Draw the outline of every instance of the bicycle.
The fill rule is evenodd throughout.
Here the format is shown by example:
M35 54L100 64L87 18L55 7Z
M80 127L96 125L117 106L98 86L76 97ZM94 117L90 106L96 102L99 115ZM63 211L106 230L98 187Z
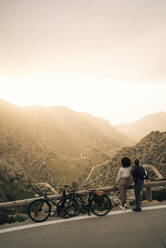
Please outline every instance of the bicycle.
M78 205L77 204L77 209L75 211L75 216L80 214L82 209L84 205L83 199L82 198L80 194L76 192L74 188L72 188L72 186L68 184L67 186L66 184L66 188L68 192L68 196L71 198L69 199L76 200Z
M42 222L48 219L48 218L51 214L51 210L53 205L56 208L57 214L59 217L64 218L69 218L75 216L78 208L78 204L76 200L71 197L69 193L68 195L67 192L68 185L64 185L64 187L62 193L63 195L61 201L60 199L58 203L56 202L58 201L52 198L49 198L47 194L47 190L44 190L43 193L43 198L37 199L30 203L28 210L28 214L31 219L36 222Z
M98 216L102 216L107 215L112 208L112 203L110 199L104 192L105 191L90 190L87 201L87 204L84 202L81 195L75 192L75 191L69 184L68 187L70 189L70 193L69 194L71 198L72 199L77 201L78 205L78 207L75 212L75 215L79 215L77 214L82 213L88 212L88 214L89 216L91 212L96 215Z

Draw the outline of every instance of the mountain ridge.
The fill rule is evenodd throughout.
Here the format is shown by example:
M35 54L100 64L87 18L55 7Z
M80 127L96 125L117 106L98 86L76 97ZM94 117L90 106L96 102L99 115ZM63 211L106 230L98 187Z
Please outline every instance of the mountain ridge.
M116 129L125 135L134 140L137 142L143 138L145 136L152 131L162 131L160 132L166 131L166 112L157 112L159 113L155 113L147 115L146 115L142 118L134 122L126 124L126 123L119 124L114 126Z
M107 121L102 119L85 114L76 112L66 107L57 107L47 108L38 106L22 107L0 100L0 183L1 187L0 194L0 198L4 200L15 199L19 199L27 191L26 186L35 183L47 182L55 187L60 184L82 180L81 178L86 176L93 165L106 161L124 145L127 146L127 138L120 134L109 125Z
M118 151L114 157L106 164L97 168L94 172L93 170L93 176L88 180L84 186L88 188L98 187L99 186L103 186L114 185L117 175L119 167L120 169L121 163L121 158L124 156L128 156L131 160L131 161L133 165L136 158L139 159L141 164L154 165L152 166L156 167L163 177L166 177L166 132L152 131L151 133L146 136L139 142L136 145L128 147L125 147ZM155 179L155 175L150 170L150 179Z

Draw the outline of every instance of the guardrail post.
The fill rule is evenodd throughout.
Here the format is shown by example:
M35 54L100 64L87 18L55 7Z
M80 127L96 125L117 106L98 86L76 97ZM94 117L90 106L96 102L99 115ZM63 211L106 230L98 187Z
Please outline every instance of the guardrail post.
M152 200L152 191L150 186L147 186L146 189L146 195L147 201L151 202Z

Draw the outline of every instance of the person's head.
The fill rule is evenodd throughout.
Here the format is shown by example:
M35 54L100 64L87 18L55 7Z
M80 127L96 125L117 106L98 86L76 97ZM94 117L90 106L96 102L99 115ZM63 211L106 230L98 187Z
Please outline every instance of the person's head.
M135 161L135 165L139 165L139 160L137 158Z
M121 159L121 163L123 167L129 167L131 164L131 162L129 158L128 157L124 157Z

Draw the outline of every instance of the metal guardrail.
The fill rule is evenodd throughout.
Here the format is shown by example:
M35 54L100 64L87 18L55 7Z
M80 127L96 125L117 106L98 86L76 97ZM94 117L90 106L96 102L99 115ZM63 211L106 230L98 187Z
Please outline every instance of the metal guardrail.
M146 182L144 183L144 187L146 190L146 197L148 201L152 201L152 187L161 186L166 186L166 180L160 180L156 181ZM8 202L0 203L0 208L7 208L20 206L24 206L30 204L32 201L43 197L35 197L37 198L33 198L21 200ZM105 187L98 188L95 190L102 190L106 192L112 192L116 190L114 186L109 186ZM56 194L52 195L49 195L50 199L51 198L57 199L57 200L62 198L62 194ZM85 195L89 194L90 190L85 190L83 191L79 191L78 193L80 194ZM134 188L133 187L133 185L131 185L130 189Z

